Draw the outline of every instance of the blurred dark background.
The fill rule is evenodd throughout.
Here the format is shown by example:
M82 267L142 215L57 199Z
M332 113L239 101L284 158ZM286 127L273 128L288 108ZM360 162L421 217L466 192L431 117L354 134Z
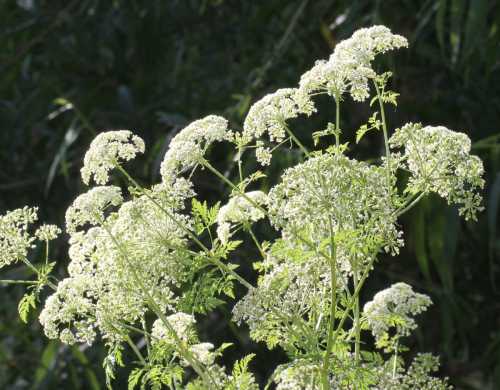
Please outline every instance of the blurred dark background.
M410 48L386 57L376 65L394 71L393 89L402 93L396 110L390 109L389 119L392 129L407 121L419 121L466 132L473 140L473 152L483 159L486 169L485 210L476 223L459 220L456 210L437 198L428 198L402 219L407 244L400 257L382 259L368 284L365 299L395 281L404 281L431 295L435 306L421 318L419 332L409 343L413 349L441 354L442 370L459 389L500 389L500 296L498 210L500 190L500 4L493 0L251 0L152 0L148 1L92 0L2 0L0 6L0 212L26 205L39 205L42 220L62 225L66 208L84 188L79 173L85 151L96 133L109 129L129 128L147 140L148 152L129 168L143 183L157 182L159 165L170 137L188 122L213 112L226 116L234 128L239 128L251 103L276 88L296 86L301 74L313 65L314 60L328 57L336 43L350 36L355 29L381 23L409 39ZM17 303L23 293L23 287L0 286L0 389L102 389L104 383L101 363L105 353L102 347L67 347L46 339L33 314L27 326L18 320ZM201 320L201 337L218 343L230 340L237 345L227 352L226 364L248 352L258 352L258 357L251 365L261 381L286 357L278 350L271 353L248 339L247 329L221 325L230 314L230 304ZM298 121L293 126L299 137L311 146L310 131L323 129L326 122L333 119L333 101L320 101L321 112L307 126ZM354 105L346 100L342 121L348 141L369 115L368 104ZM213 201L228 191L208 176L200 175L196 188L200 196ZM262 186L267 187L277 180L276 173L299 158L291 150L275 159ZM358 149L359 156L368 158L380 155L380 137L366 136ZM231 175L232 156L221 146L212 151L211 158ZM252 280L255 276L249 264L258 254L243 247L238 254L242 264L241 272ZM52 256L59 260L58 274L64 276L66 247L63 241L56 246ZM27 278L24 268L15 266L2 270L2 278ZM119 371L115 388L125 387L127 370ZM245 163L249 171L256 166L250 155Z

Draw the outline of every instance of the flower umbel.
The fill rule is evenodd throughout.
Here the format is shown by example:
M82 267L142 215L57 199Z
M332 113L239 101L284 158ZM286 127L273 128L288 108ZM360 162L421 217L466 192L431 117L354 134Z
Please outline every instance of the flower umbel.
M408 42L403 36L393 34L386 26L374 26L357 30L352 37L338 44L328 61L318 61L312 69L302 75L299 88L309 94L319 91L323 91L339 99L347 90L355 101L365 101L369 96L369 90L368 81L376 76L371 64L377 55L392 50L408 46Z
M207 148L215 141L221 141L231 136L231 134L228 130L228 121L221 116L210 115L206 117L193 122L183 129L173 138L162 162L160 170L162 178L165 183L170 183L180 173L184 170L190 168L199 163L204 155Z
M471 148L471 141L466 134L452 131L443 126L422 126L421 124L409 123L395 131L389 141L390 145L394 148L404 148L402 165L412 173L407 189L407 193L416 194L422 192L434 192L445 199L450 204L460 204L459 212L467 219L475 219L477 212L484 209L481 205L482 198L478 191L484 187L483 175L484 171L482 162L478 157L470 154Z
M103 222L105 218L104 212L108 206L119 206L123 201L120 188L115 186L99 186L93 188L86 193L77 197L73 203L68 209L66 213L66 229L71 234L76 232L77 228L83 226L88 223L92 225L97 225Z
M0 268L15 262L20 261L27 257L28 251L32 247L34 239L28 231L29 227L38 219L37 214L38 208L25 207L11 211L0 217Z
M89 184L91 177L98 184L103 185L107 183L109 179L109 171L113 169L122 161L128 161L133 159L138 153L143 153L145 149L145 145L143 140L128 130L120 130L101 133L93 140L84 158L84 165L81 171L82 179L85 184Z
M395 284L388 288L377 293L374 297L372 301L366 303L363 310L365 316L369 327L376 339L377 343L386 341L388 337L388 330L392 327L396 328L397 336L407 336L418 326L412 317L426 310L432 303L429 297L423 294L415 293L411 287L405 283L400 282Z

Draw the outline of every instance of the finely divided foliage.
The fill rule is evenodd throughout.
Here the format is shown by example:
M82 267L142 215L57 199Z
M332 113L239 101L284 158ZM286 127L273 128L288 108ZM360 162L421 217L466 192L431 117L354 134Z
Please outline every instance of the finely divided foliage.
M105 132L96 137L85 157L81 180L100 184L78 197L66 212L66 231L69 235L69 257L68 276L60 281L51 273L55 263L48 263L49 243L61 232L56 225L44 225L32 233L37 217L37 208L16 209L0 217L0 268L22 261L35 272L36 279L24 282L29 287L19 306L21 318L25 321L46 287L52 290L39 317L47 336L68 343L104 343L110 352L103 363L109 388L117 365L124 365L121 354L126 347L138 358L130 372L129 388L212 389L254 390L259 388L250 368L252 355L245 356L229 370L217 362L229 344L215 345L199 338L195 327L198 319L234 297L234 284L242 284L248 291L233 307L233 321L249 327L251 339L264 342L269 348L282 347L290 361L277 367L267 383L281 390L372 389L449 389L448 380L433 376L438 369L438 358L422 353L407 363L404 343L417 326L415 317L430 306L430 298L402 282L392 285L361 306L360 292L382 252L396 257L405 240L397 219L427 194L436 193L452 205L458 205L460 214L471 220L482 210L480 190L484 187L482 160L470 154L470 138L446 128L409 123L394 131L390 138L384 108L385 104L396 104L397 93L387 89L390 73L377 74L371 64L379 54L407 46L407 40L381 25L363 29L339 44L328 60L318 62L300 78L297 88L280 89L256 102L250 109L241 132L230 130L226 119L211 115L190 124L174 137L161 166L161 182L148 189L138 184L121 164L144 152L144 141L127 130ZM359 103L371 98L370 105L378 108L356 134L356 143L369 131L380 131L384 139L385 153L378 162L362 162L348 156L351 145L341 143L340 108L346 94ZM325 149L308 150L289 127L288 120L303 115L307 117L317 112L313 98L322 93L335 99L335 123L312 135L315 146L319 137L335 137ZM244 153L253 149L261 165L270 165L272 156L288 145L296 146L303 154L303 161L283 171L279 182L268 192L247 189L265 176L258 171L244 176ZM230 198L210 206L198 199L191 181L193 169L205 169L228 186ZM256 246L262 258L253 265L259 274L256 286L243 279L230 257L243 239ZM207 152L212 143L226 141L235 147L239 180L231 180L209 162ZM46 246L46 264L33 265L28 253L38 240ZM274 241L255 233L256 223L275 229ZM111 170L120 175L128 186L107 186ZM397 187L399 173L408 175L404 190Z

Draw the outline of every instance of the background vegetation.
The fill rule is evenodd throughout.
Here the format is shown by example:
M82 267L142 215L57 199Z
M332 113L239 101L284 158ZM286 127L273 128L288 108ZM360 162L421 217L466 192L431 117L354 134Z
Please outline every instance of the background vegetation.
M43 220L62 225L65 209L84 188L79 176L83 155L92 139L100 130L130 128L147 140L148 154L131 167L143 182L157 181L159 165L170 137L186 123L212 112L226 116L235 128L240 127L251 102L280 87L295 86L299 76L318 59L327 57L336 43L360 27L382 23L410 39L410 48L388 58L385 65L395 70L395 89L401 92L398 109L390 112L390 124L394 128L409 120L437 124L468 133L474 143L474 151L485 161L487 186L484 193L486 210L476 224L459 221L456 211L437 198L427 199L402 221L408 244L400 257L384 259L370 282L366 298L395 281L406 281L432 297L435 304L422 320L414 348L441 354L444 374L460 389L500 389L500 297L498 210L500 195L500 3L486 0L259 0L157 0L143 1L107 0L3 0L0 5L0 212L26 205L39 205ZM45 339L34 315L26 326L17 317L17 303L22 294L22 287L0 285L0 389L103 389L101 362L104 355L100 347L67 347ZM264 351L263 347L250 341L245 328L222 326L231 306L202 320L201 337L209 335L216 344L224 340L238 343L228 355L228 361L240 357L243 353ZM368 115L368 106L347 107L342 124L349 138ZM285 357L279 350L261 355L252 365L261 380ZM200 174L197 191L211 201L227 191ZM292 151L280 156L268 172L267 186L276 181L276 171L298 158ZM381 146L375 137L365 137L358 153L367 158L378 155ZM240 249L241 269L250 279L255 276L248 263L258 255L249 249ZM317 117L314 128L294 127L305 141L311 130L321 130L329 117ZM232 164L232 157L216 147L211 158L224 167ZM61 275L65 274L65 244L61 242L55 253ZM6 270L8 278L26 278L22 269L14 266ZM123 388L125 371L118 377L116 388Z

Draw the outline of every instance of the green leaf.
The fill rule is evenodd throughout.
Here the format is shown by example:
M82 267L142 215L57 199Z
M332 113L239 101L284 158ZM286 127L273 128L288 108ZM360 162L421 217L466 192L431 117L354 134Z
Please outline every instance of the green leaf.
M356 144L360 143L359 142L370 129L366 124L363 124L356 132Z
M378 130L380 129L382 124L380 120L376 117L378 117L378 111L377 111L373 113L373 114L369 119L367 124L362 125L356 132L356 143L357 145L362 138L363 138L366 133L372 130Z
M18 310L20 318L24 323L27 323L28 313L29 315L30 310L35 308L36 306L36 298L34 293L26 293L22 298L19 303L18 306Z
M138 385L141 378L144 373L144 370L140 368L134 368L129 375L128 380L128 390L134 390L137 385Z
M382 93L381 100L385 103L394 104L392 105L397 106L397 98L399 95L400 94L393 91L385 91Z

